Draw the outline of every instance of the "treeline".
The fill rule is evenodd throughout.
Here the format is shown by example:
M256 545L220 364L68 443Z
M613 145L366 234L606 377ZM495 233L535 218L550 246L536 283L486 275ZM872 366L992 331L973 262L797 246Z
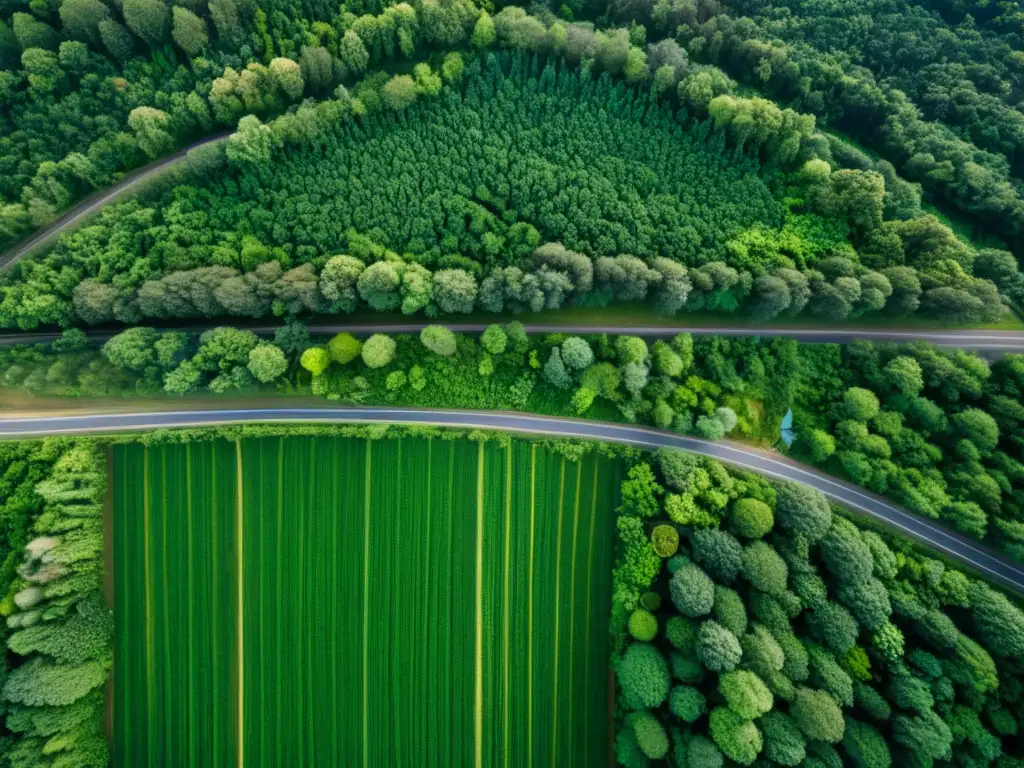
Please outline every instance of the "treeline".
M118 334L97 350L80 330L71 330L51 346L23 346L0 351L1 385L40 394L96 396L133 394L254 391L264 387L315 394L348 403L390 403L436 407L509 409L626 420L716 439L731 434L764 442L779 441L778 425L788 408L794 410L794 455L824 467L929 518L939 519L1024 561L1024 358L1009 354L992 363L964 351L944 351L926 344L893 345L858 342L843 346L802 344L783 338L767 340L680 336L651 343L635 336L526 336L520 324L493 325L478 339L433 324L417 335L377 333L363 340L344 332L332 339L311 339L303 325L289 322L268 339L244 329L220 327L198 335L136 327Z
M353 92L279 118L269 126L247 116L225 150L234 172L216 181L217 148L197 161L207 182L169 192L151 208L134 202L109 208L90 226L64 237L48 256L20 264L1 290L0 323L23 328L157 318L252 316L349 311L358 306L407 312L511 311L649 298L666 314L687 310L743 311L760 320L810 313L832 321L881 312L896 317L920 312L960 324L997 319L1005 311L994 279L1011 300L1024 296L1024 286L1011 253L990 249L975 252L934 217L922 215L919 191L882 163L869 170L833 168L818 155L834 156L830 146L803 117L765 101L715 92L708 72L663 63L650 75L647 59L670 61L680 49L674 44L635 48L640 54L655 95L662 81L669 90L658 97L522 55L487 57L484 70L451 53L436 73L425 63L406 75L366 79ZM566 244L538 248L543 239Z
M434 325L418 335L377 333L369 341L343 333L332 339L312 339L300 323L283 325L270 340L247 330L223 327L195 336L140 327L127 330L96 349L80 330L69 331L51 347L25 346L0 351L4 386L41 394L100 396L128 394L255 391L262 387L315 394L348 403L385 403L458 408L501 408L633 421L715 439L731 434L768 443L779 440L778 424L789 407L795 409L793 453L891 498L919 514L941 521L1024 560L1024 455L1019 437L1024 419L1024 367L1021 356L1008 355L992 365L969 353L942 351L928 345L802 345L782 337L769 340L679 337L650 343L634 336L525 336L520 325L494 326L478 340Z
M622 485L613 599L613 640L616 644L617 712L616 758L624 768L640 768L663 758L678 766L765 765L852 766L1015 765L1022 759L1019 731L1024 712L1024 612L1003 594L912 547L906 540L864 529L835 513L821 493L795 484L776 484L679 451L663 450L654 461L636 460Z
M1013 36L986 31L971 24L947 22L931 3L916 3L905 0L864 0L830 9L787 1L768 3L761 0L741 0L727 4L738 14L752 17L774 36L793 44L801 41L828 57L827 62L867 68L879 81L888 80L922 109L925 119L946 125L981 149L1006 158L1012 177L1024 179L1024 115L1020 111L1022 95L1018 85L1024 70L1024 61L1015 53L1021 49L1019 38L1015 49ZM856 29L841 22L855 17L865 21Z
M160 0L135 0L111 6L97 0L65 0L16 12L0 22L0 154L0 246L44 225L92 189L110 185L124 172L222 126L234 125L242 114L277 115L304 97L321 98L355 79L376 62L422 56L435 49L449 49L467 42L482 11L468 0L402 4L361 13L349 5L310 17L311 8L289 16L254 0L218 0L174 6Z
M936 16L899 1L844 4L840 7L794 4L792 11L781 11L755 0L724 4L690 4L665 0L655 3L610 3L609 12L614 18L652 24L655 34L673 36L696 60L719 65L732 76L859 139L892 162L904 177L921 184L936 200L966 213L985 230L1015 245L1024 231L1024 202L1020 176L1022 125L1017 103L1024 58L995 35L948 27Z
M42 510L42 500L35 492L36 485L50 473L54 459L52 445L45 446L41 443L6 441L0 444L0 497L0 551L3 555L0 565L0 615L4 620L0 624L0 647L6 648L7 628L5 618L15 610L13 599L18 566L23 562L25 545L31 540L34 521ZM10 748L10 734L0 722L0 754L6 754ZM10 660L5 652L0 659L0 689L9 668Z
M101 454L88 444L56 441L39 444L15 444L26 458L8 463L4 478L18 479L26 459L46 463L46 477L33 485L31 500L20 492L28 486L22 481L17 495L24 507L13 498L7 502L4 515L30 524L35 537L10 553L22 560L15 578L4 572L2 613L6 618L6 660L13 665L2 683L7 743L3 753L6 766L107 766L109 755L104 725L105 685L113 660L113 620L102 594L103 502L106 485L106 466Z
M877 492L887 494L918 514L944 520L968 535L985 539L1017 559L1024 559L1024 468L1021 438L1024 433L1024 356L1007 355L992 363L964 352L942 352L925 344L894 346L856 344L803 349L801 355L805 363L805 382L795 390L795 452Z

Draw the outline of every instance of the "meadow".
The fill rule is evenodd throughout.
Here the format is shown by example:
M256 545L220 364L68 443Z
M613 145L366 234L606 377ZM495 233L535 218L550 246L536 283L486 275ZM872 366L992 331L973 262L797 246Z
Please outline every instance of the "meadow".
M117 765L462 765L489 766L600 765L608 762L608 633L613 512L622 475L619 462L591 453L576 463L530 441L476 442L462 439L289 437L158 445L126 444L113 448L115 643L113 753Z

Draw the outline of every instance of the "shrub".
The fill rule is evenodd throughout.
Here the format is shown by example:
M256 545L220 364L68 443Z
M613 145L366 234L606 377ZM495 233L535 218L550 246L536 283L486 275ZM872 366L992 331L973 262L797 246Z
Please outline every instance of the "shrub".
M739 536L751 539L759 539L766 535L772 528L774 524L774 519L771 508L763 502L752 498L744 498L736 501L733 507L730 528Z
M754 723L743 719L731 710L719 707L711 712L709 724L709 733L716 744L726 757L742 765L749 765L755 761L763 746L761 734Z
M337 363L344 365L350 362L360 355L363 344L351 334L346 332L338 334L332 338L328 344L328 352L332 360Z
M678 549L679 543L679 536L678 532L674 526L665 524L657 525L652 533L652 544L655 552L659 557L666 558L673 556Z
M669 583L671 599L678 610L684 615L690 617L697 617L706 615L711 611L714 601L714 582L696 565L690 563L678 569L673 575Z
M733 633L713 620L709 620L702 623L698 631L696 648L698 660L709 670L715 672L725 672L730 671L738 665L742 656L742 650L738 640Z
M498 325L492 324L487 327L481 337L481 344L488 353L492 355L499 355L505 352L508 344L508 338L505 331Z
M326 370L330 363L330 359L326 350L321 347L310 347L303 352L300 361L301 366L315 377L319 376Z
M795 722L787 715L778 711L772 711L763 716L759 722L762 731L764 742L764 756L769 760L779 765L790 767L797 766L804 760L806 753L805 748L806 742Z
M705 697L698 689L691 686L681 685L673 688L669 697L669 709L674 716L687 723L692 723L699 719L707 710Z
M715 619L723 626L739 638L745 633L747 626L747 617L744 603L740 595L733 590L716 584L714 590L714 603L712 612Z
M648 642L654 639L657 634L658 625L657 620L653 613L643 609L638 609L631 614L628 621L628 629L633 638L640 641Z
M788 575L788 569L785 562L772 547L763 541L757 541L744 548L743 557L743 573L748 582L755 588L770 595L777 596L786 591Z
M665 625L665 637L673 647L689 653L695 649L697 634L697 625L689 619L679 616L672 616Z
M663 758L668 754L669 746L668 737L662 724L651 712L643 711L633 715L633 727L637 742L641 750L648 758L658 760Z
M692 548L694 560L716 581L723 583L731 583L739 573L742 567L743 547L734 536L717 528L697 529L692 535Z
M455 334L449 329L440 325L428 325L420 331L420 340L424 347L436 354L443 357L449 357L455 354L457 350L457 340Z
M857 624L852 615L842 606L833 602L826 602L807 614L806 619L811 635L823 643L838 655L846 653L856 642L859 631Z
M589 343L584 339L574 336L567 339L562 343L561 352L562 359L566 366L572 370L581 371L589 367L594 361L594 355Z
M798 483L784 482L776 485L776 502L774 514L783 530L803 535L810 543L820 540L828 531L832 522L832 514L827 498L819 491Z
M800 686L796 692L790 711L793 720L803 733L810 739L833 743L837 743L842 739L845 729L845 724L842 713L837 703L828 693Z
M852 765L856 768L888 768L892 763L890 752L883 736L872 726L847 717L844 735L842 739L842 747L850 759Z
M724 698L728 707L744 720L753 720L770 711L773 705L773 699L772 694L757 675L747 670L737 670L720 675L718 690Z
M396 350L396 343L391 337L385 334L374 334L365 342L361 351L362 361L370 368L376 369L388 365L394 358Z
M623 704L629 709L637 710L659 707L668 695L670 681L667 663L658 650L650 644L634 642L628 647L619 663L617 677L622 693Z

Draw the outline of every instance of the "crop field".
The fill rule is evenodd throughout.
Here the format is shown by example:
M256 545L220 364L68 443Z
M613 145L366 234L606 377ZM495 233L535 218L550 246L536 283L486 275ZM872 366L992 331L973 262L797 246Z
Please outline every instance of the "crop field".
M367 439L290 437L114 448L114 570L115 592L114 753L116 765L324 765L595 766L608 764L608 621L614 511L621 475L619 462L592 454L575 463L526 440L501 444L435 438Z

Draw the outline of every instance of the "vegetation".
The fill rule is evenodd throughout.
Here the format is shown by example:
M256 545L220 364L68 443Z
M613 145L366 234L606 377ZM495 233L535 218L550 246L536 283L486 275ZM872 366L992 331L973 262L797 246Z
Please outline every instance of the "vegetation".
M19 266L2 291L0 322L17 327L165 318L344 312L360 307L428 314L533 309L647 298L666 314L688 309L742 311L759 320L809 313L829 321L878 313L901 317L918 311L956 323L996 320L1006 312L999 290L1012 301L1024 287L1012 255L999 249L974 250L934 217L922 214L919 191L889 172L839 167L811 118L766 101L695 89L704 79L675 44L667 91L624 86L609 75L643 83L650 71L633 78L610 59L615 38L586 31L583 43L561 38L554 25L543 41L514 46L547 55L553 46L568 62L517 53L476 57L445 84L422 63L410 99L395 105L386 97L392 80L370 75L356 89L266 124L247 115L227 144L228 177L213 171L224 159L213 156L196 184L176 186L149 206L135 201L108 209L94 225L64 237L50 254ZM595 81L585 53L588 45L605 66ZM509 165L510 151L527 161Z
M1024 134L1020 111L1021 35L1019 8L1002 3L957 3L910 0L867 0L839 5L746 0L692 6L670 1L652 3L611 2L608 13L622 22L634 19L653 28L653 36L669 35L697 61L720 65L733 77L849 133L884 157L891 173L893 166L937 201L963 212L977 228L1018 246L1024 226L1021 141ZM831 141L834 157L855 167L872 168L873 160L843 141Z
M551 334L530 337L512 315L633 302L665 316L694 311L762 321L996 323L1024 307L1024 14L1009 0L863 0L842 4L785 0L561 0L522 7L465 0L213 0L172 5L164 0L36 0L0 5L0 247L6 248L129 171L218 133L133 198L113 204L0 276L0 328L64 328L55 343L0 348L0 388L57 396L312 394L338 403L500 409L628 421L713 440L731 437L780 449L1024 560L1024 355L991 360L921 344L801 345L789 340ZM607 632L616 679L615 756L624 768L754 766L1020 766L1024 679L1024 614L1010 597L895 538L846 519L817 493L735 472L696 456L403 431L297 428L144 436L113 448L115 476L108 479L97 444L83 439L0 444L0 715L0 768L224 763L600 765L607 761ZM310 337L304 318L360 312L431 318L421 332ZM442 322L474 313L499 319L478 336L454 333ZM104 551L102 504L108 480L113 488L112 550ZM271 335L232 325L275 317L285 323ZM86 326L115 328L101 345L90 341ZM106 554L115 608L101 585ZM114 659L113 705L103 701Z
M608 762L606 721L608 600L612 551L606 530L620 476L619 461L577 448L573 460L532 442L453 439L442 432L437 437L292 437L119 445L114 448L114 558L117 668L134 670L115 679L113 754L118 763L237 761L284 764L336 754L336 761L403 755L432 763L457 758L471 765L478 749L484 764L564 763L589 766Z
M93 189L109 185L126 171L227 126L234 127L243 115L274 116L306 98L322 98L339 86L352 85L369 65L403 60L466 43L481 12L468 0L391 8L376 3L339 5L228 0L174 7L162 0L141 0L109 6L95 0L67 0L0 10L0 164L0 243L8 242L52 220L57 213Z
M108 763L108 749L104 725L104 688L113 659L113 619L102 594L103 500L107 480L101 455L91 445L54 443L12 445L5 475L14 488L5 506L5 519L11 524L3 581L4 596L0 608L6 619L6 649L14 664L4 678L1 692L8 736L2 747L6 766L66 765L99 766ZM15 557L22 559L14 574L12 567ZM28 531L37 535L26 542Z
M676 521L666 500L649 520L621 507L612 604L618 703L616 758L628 768L672 755L673 765L784 765L930 766L939 764L1014 765L1022 758L1017 725L1023 715L1020 695L1024 664L1024 612L1001 593L912 547L907 541L860 527L834 511L818 491L727 470L717 462L665 449L654 456L635 458L629 476L641 468L669 491L686 493L695 486L706 488L699 521ZM675 525L683 543L671 559L656 555L651 534L654 526ZM641 592L651 589L664 596L654 613L638 606ZM640 636L633 631L639 615L656 631ZM755 534L748 523L755 508L766 522Z
M417 336L377 334L364 343L346 333L329 340L312 340L300 325L282 326L271 343L252 332L224 326L195 337L139 327L120 333L96 351L79 331L70 331L50 347L23 347L0 351L5 384L34 392L82 395L254 391L261 387L316 394L341 403L385 403L442 407L508 409L635 421L715 440L730 436L776 443L780 418L792 407L797 438L788 451L888 497L920 515L944 521L966 534L987 541L1018 559L1024 559L1024 474L1020 441L1024 418L1019 406L1024 388L1024 357L1009 354L992 363L962 351L943 351L928 345L802 345L789 340L694 338L686 334L652 343L630 336L527 336L519 325L493 326L479 339L432 325ZM744 502L729 530L749 540L772 525L773 513L760 503ZM655 513L659 497L646 477L637 477L624 491L623 505L645 518ZM668 493L666 505L676 520L699 520L704 512L689 499Z
M844 347L804 348L805 385L795 389L795 454L880 493L885 493L917 513L946 522L970 536L985 538L1017 559L1024 559L1024 520L1021 503L1021 401L1024 378L1024 358L1012 354L991 363L963 352L941 352L920 343L903 347L855 344Z

